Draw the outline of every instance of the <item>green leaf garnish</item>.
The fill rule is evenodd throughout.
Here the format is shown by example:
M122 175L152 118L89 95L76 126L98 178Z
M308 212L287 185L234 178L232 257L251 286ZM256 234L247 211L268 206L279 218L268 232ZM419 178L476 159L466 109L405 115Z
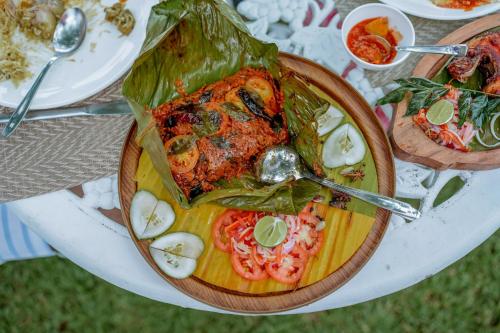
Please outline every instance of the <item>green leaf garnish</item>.
M418 113L420 109L424 108L425 104L426 104L426 100L428 100L432 94L432 90L430 89L425 89L425 90L414 92L411 99L409 104L405 115L408 116L413 115Z
M381 105L392 103L398 103L402 101L408 93L412 93L409 101L405 116L409 116L417 114L423 108L428 108L448 93L450 88L441 83L435 82L426 78L415 77L411 77L407 79L398 79L394 81L401 86L379 99L376 104ZM486 93L478 90L474 90L461 87L454 87L461 92L458 102L459 119L458 126L461 127L467 119L472 122L476 128L481 128L484 123L488 122L495 113L500 111L500 102L499 95Z
M377 101L376 105L381 105L393 103L398 103L402 101L406 95L407 91L408 90L404 87L400 87L390 92L386 95Z
M481 128L484 122L488 121L488 116L487 112L482 112L487 110L488 102L488 97L485 95L480 95L473 100L471 106L471 118L474 124L477 128Z
M472 99L472 95L469 91L464 91L460 96L458 101L459 119L458 126L461 127L469 116L471 112Z

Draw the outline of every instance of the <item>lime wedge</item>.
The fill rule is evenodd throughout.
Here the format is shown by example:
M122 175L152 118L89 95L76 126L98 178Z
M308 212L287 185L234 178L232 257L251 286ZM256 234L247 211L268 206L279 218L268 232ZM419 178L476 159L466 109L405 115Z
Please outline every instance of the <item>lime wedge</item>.
M429 122L434 125L442 125L447 123L453 118L454 114L454 105L450 101L446 100L439 100L430 107L427 112L426 117Z
M287 224L281 219L277 217L269 216L265 216L258 221L255 226L254 231L254 236L256 241L261 245L265 247L273 247L278 245L284 241L286 237L287 231Z

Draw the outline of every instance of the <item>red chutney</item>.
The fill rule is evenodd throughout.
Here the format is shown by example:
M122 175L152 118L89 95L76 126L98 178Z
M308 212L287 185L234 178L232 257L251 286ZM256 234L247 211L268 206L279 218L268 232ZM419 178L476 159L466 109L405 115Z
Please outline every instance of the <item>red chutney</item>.
M376 17L363 20L354 26L349 32L347 38L347 46L351 52L364 61L374 64L387 64L392 62L397 53L394 46L397 46L400 39L400 33L397 31L389 27L387 17ZM391 46L391 50L388 50L386 45L374 38L373 35L379 36L385 38Z

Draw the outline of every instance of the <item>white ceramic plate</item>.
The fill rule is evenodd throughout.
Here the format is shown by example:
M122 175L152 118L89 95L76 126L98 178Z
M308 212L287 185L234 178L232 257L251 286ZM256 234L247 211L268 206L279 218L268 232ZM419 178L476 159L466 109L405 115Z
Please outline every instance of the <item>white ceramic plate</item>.
M58 107L80 101L93 95L106 88L126 73L138 55L144 39L147 22L151 7L159 1L156 0L127 1L127 6L132 12L136 19L135 28L129 36L122 36L114 26L104 20L103 8L97 6L92 9L83 8L87 15L89 21L87 34L83 44L77 53L67 59L63 59L54 65L46 77L33 102L31 109L42 109ZM24 81L17 87L10 81L0 82L0 105L11 107L16 107L28 90L37 74L52 55L50 49L41 44L36 45L24 43L22 47L26 47L33 77ZM112 4L117 0L102 0L101 5L108 6Z
M491 0L492 4L480 6L473 9L474 10L467 11L456 9L450 9L438 7L432 4L431 0L379 0L382 2L395 7L406 13L425 18L439 20L457 20L468 19L482 16L499 11L500 9L500 2L497 0Z

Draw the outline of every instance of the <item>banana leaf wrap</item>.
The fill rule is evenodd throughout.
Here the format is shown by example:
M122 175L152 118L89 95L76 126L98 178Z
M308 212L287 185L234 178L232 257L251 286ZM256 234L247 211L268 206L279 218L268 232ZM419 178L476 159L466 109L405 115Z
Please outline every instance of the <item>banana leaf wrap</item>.
M310 145L311 140L318 140L313 124L314 112L325 102L310 90L300 79L289 73L282 77L281 73L287 71L279 66L277 45L260 42L251 36L241 18L231 7L219 0L167 0L153 7L148 23L146 37L140 54L123 84L123 94L127 99L138 123L137 143L148 153L156 170L160 174L163 184L175 200L184 208L205 203L215 203L228 207L296 214L321 191L321 186L307 180L291 181L269 186L260 183L250 174L226 181L219 181L217 189L197 196L189 201L175 182L171 172L164 147L157 126L150 110L162 104L180 97L177 88L180 81L186 94L190 94L203 87L233 74L244 67L265 68L283 85L287 100L284 106L292 142L309 166L313 166L318 155L317 145Z
M322 175L324 171L320 149L320 139L317 133L316 124L316 119L322 114L327 111L329 104L310 89L306 81L296 73L282 68L282 76L280 82L284 95L284 109L288 123L289 134L292 139L292 145L301 156L308 167L313 170L318 175Z

